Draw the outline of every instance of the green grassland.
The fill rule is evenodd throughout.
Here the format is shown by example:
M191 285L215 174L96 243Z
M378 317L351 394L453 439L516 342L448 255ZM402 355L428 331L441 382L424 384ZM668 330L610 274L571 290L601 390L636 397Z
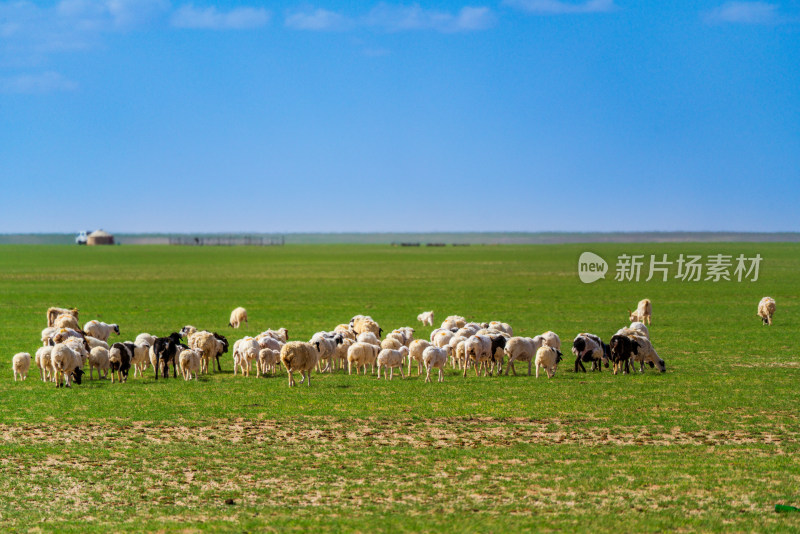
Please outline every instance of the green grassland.
M775 503L800 504L799 350L800 244L693 243L446 247L442 248L336 245L253 248L0 246L0 399L0 530L5 531L308 531L556 531L799 531L800 514L775 514ZM293 339L307 340L317 330L327 330L357 314L369 314L387 330L410 324L425 339L432 329L415 322L419 311L434 309L438 320L455 313L477 321L508 321L521 336L555 330L564 342L565 359L553 380L525 376L479 377L448 371L441 385L414 377L389 382L369 376L313 375L311 387L288 388L285 374L266 378L232 376L230 354L223 361L223 371L194 381L154 380L151 371L124 384L88 380L70 390L42 382L33 368L27 381L14 383L9 360L18 351L36 351L48 306L79 307L81 323L95 318L120 324L122 341L142 332L164 335L190 324L235 338L285 326ZM569 347L577 332L591 331L607 339L627 321L627 309L646 296L654 302L651 337L668 370L614 377L610 372L575 374ZM616 257L623 255L727 254L763 257L758 281L689 282L674 279L633 282L613 281ZM586 286L577 277L577 257L587 249L610 261L608 278ZM767 294L778 300L775 325L764 328L756 316L757 301ZM246 306L251 321L237 331L226 326L233 307Z

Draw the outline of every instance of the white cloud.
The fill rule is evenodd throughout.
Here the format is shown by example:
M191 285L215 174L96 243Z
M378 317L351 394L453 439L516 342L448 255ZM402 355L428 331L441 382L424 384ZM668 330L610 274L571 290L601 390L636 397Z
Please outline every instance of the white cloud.
M546 15L573 14L579 14L602 13L614 11L617 7L612 0L588 0L584 2L575 3L558 0L505 0L504 4L532 13Z
M216 7L198 8L190 4L183 6L176 10L172 17L172 25L181 28L210 29L220 30L233 29L250 29L262 27L269 23L271 16L270 12L263 8L241 7L226 11L219 11Z
M490 9L485 7L464 7L456 14L422 8L418 5L404 6L381 3L371 10L364 20L366 26L391 32L415 30L430 30L449 33L450 32L474 31L489 28L494 22L494 16Z
M725 3L717 8L706 13L704 19L710 23L758 24L773 24L779 22L778 5L764 2L743 2L735 1Z
M55 72L46 72L38 74L27 74L4 78L0 78L0 92L4 93L25 94L34 94L48 93L62 91L72 91L78 89L78 84L64 77L60 74Z
M354 24L349 18L335 12L319 8L312 11L304 12L295 12L287 15L285 23L287 27L295 29L320 31L329 30L342 30L350 27Z
M324 31L329 30L343 30L358 27L393 32L426 30L447 33L482 30L492 26L496 20L493 13L488 7L464 7L455 13L422 8L416 4L408 6L380 3L370 10L364 17L349 17L336 12L323 9L292 13L286 16L286 26L295 29Z

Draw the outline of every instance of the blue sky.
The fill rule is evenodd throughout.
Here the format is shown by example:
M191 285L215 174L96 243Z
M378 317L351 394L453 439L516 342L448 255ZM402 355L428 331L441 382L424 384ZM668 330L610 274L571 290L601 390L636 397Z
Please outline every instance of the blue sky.
M179 0L69 0L42 2L0 1L0 233L74 231L101 227L114 232L602 231L800 231L800 2L631 2L620 0L504 0L485 2L183 2Z

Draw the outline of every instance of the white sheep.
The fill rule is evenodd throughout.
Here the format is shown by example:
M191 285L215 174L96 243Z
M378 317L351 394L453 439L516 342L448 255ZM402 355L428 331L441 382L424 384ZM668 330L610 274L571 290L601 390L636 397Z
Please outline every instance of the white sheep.
M70 347L74 351L80 356L81 360L81 367L85 366L88 358L88 351L84 340L80 338L70 337L63 341L63 343Z
M356 341L362 343L368 343L380 347L381 341L379 337L375 333L371 332L363 332L359 334L358 333Z
M401 327L387 334L386 338L393 337L399 340L404 346L409 347L414 338L414 334L415 330L411 327Z
M470 361L474 364L476 372L476 376L480 376L484 369L488 374L489 365L492 360L492 340L487 336L475 334L465 341L465 353L464 376L466 378L468 365Z
M641 322L636 321L631 323L629 327L630 330L638 333L638 334L648 338L649 340L649 330L645 324Z
M17 376L19 375L21 380L25 380L29 371L31 363L31 354L26 352L16 353L12 358L12 368L14 375L14 381L17 381Z
M45 327L41 332L41 338L42 346L50 346L49 343L52 338L56 333L59 329L52 327Z
M770 297L764 297L759 301L757 314L762 320L762 325L772 325L772 318L775 312L776 308L776 303L774 298Z
M51 366L54 374L57 387L62 387L66 382L66 387L70 387L73 380L78 384L81 384L81 378L83 374L82 365L82 356L65 343L57 343L52 347L51 358Z
M210 368L208 363L224 352L224 344L214 333L206 331L198 331L187 338L187 344L190 348L199 350L200 358L200 373L209 373L209 368L213 370L213 362Z
M87 336L91 336L104 341L107 341L113 331L119 336L120 332L118 324L109 324L95 320L91 320L85 324L83 330Z
M528 363L528 376L531 375L532 364L534 361L537 350L542 346L543 342L541 338L537 341L534 339L519 336L510 338L504 347L504 351L509 360L504 373L508 376L509 368L516 377L514 363L520 361Z
M56 319L59 315L65 314L69 314L75 317L77 320L79 313L77 308L71 308L71 309L55 307L50 307L47 312L47 321L48 327L53 327Z
M349 324L338 324L334 329L334 333L342 334L345 339L350 339L355 342L357 334L355 332L350 326Z
M181 368L181 373L185 381L191 380L193 374L195 380L198 380L198 372L200 369L202 352L198 349L188 349L180 352L178 359L180 370Z
M447 317L442 323L441 328L443 329L450 330L454 328L458 329L464 327L466 324L466 319L461 316L453 315Z
M343 337L338 334L332 337L326 332L316 332L308 342L316 345L319 353L318 364L318 372L332 372L332 361L335 355L337 346ZM323 368L323 361L325 365Z
M357 341L353 339L345 337L341 344L337 345L336 352L333 360L334 364L334 370L343 369L347 366L347 356L349 348Z
M50 381L54 381L54 376L52 372L51 361L51 355L52 347L48 345L48 346L39 347L35 354L35 362L40 371L41 377L43 382Z
M381 341L380 345L381 349L399 350L400 348L406 346L395 337L388 337Z
M652 305L650 299L644 299L638 302L636 311L629 310L629 320L632 321L645 322L649 325L651 323Z
M463 348L463 343L471 336L466 336L460 335L457 333L449 339L451 340L447 343L451 350L449 351L451 359L451 367L458 369L460 369L462 360L458 358L458 347L460 344Z
M491 321L488 328L500 331L505 333L509 336L513 336L513 329L508 323L496 321Z
M299 371L302 377L300 383L307 379L310 387L311 377L311 371L316 365L319 357L319 353L315 345L308 343L293 341L285 344L281 349L280 358L281 362L286 369L289 377L289 386L293 387L296 383L293 377L293 372Z
M288 330L282 327L277 330L268 329L257 336L256 335L257 339L265 336L274 338L284 344L288 341Z
M85 336L85 340L89 350L95 347L102 347L108 349L110 348L107 342L90 336Z
M235 342L233 347L234 373L235 376L237 365L241 371L241 375L249 376L252 361L258 361L258 354L261 349L255 338L249 337L245 337Z
M437 347L441 348L447 346L452 338L454 337L455 333L451 331L447 330L441 330L434 336L431 339L432 344Z
M98 372L98 379L103 378L107 378L110 367L109 353L109 349L101 346L96 346L89 351L88 362L90 373L90 379L93 379L93 370L96 368ZM103 373L101 377L101 372Z
M562 346L561 341L559 337L556 333L551 331L548 331L534 337L533 339L537 345L536 348L537 349L544 343L548 344L551 347L555 348L560 351Z
M539 368L542 367L546 371L548 378L552 378L555 374L558 362L563 358L560 351L546 344L544 344L537 350L535 358L536 371L535 376L539 378Z
M423 323L424 326L432 326L434 321L434 311L426 311L421 313L417 316L417 320Z
M231 313L230 317L229 326L234 328L238 328L242 322L246 323L248 322L248 318L246 309L242 307L236 307Z
M640 362L640 373L644 373L644 363L647 362L651 367L657 367L662 373L666 372L666 368L664 360L657 354L650 340L643 336L634 335L629 337L638 344L638 346L633 355L633 362Z
M262 374L266 375L267 373L274 374L276 371L276 367L280 360L280 350L276 350L268 348L261 348L258 355L257 378Z
M426 372L426 383L431 381L430 376L432 369L438 369L438 382L443 382L444 369L448 360L448 356L452 349L449 345L442 347L428 346L423 352L422 357Z
M404 377L402 371L402 366L405 358L408 354L408 348L403 345L398 349L382 349L379 353L376 359L376 362L378 370L378 378L380 378L381 367L384 367L384 378L387 378L387 368L388 370L388 380L391 380L393 376L393 369L398 368L402 380Z
M141 333L137 335L134 341L135 344L140 344L144 342L148 343L151 347L154 346L157 336L152 335L148 333Z
M412 362L416 361L418 369L418 377L421 373L423 362L422 357L424 350L432 345L428 340L418 339L412 342L409 348L408 369L408 376L411 376L411 370Z
M357 315L351 319L350 325L356 334L360 334L364 332L373 332L379 339L382 334L382 330L378 324L370 316L365 316Z
M70 328L76 330L80 330L80 326L77 319L74 315L67 313L58 316L53 323L54 328Z
M139 377L142 377L144 371L149 364L149 352L151 345L146 341L142 341L138 343L134 342L134 353L130 363L134 370L134 379L138 373Z
M373 369L381 347L368 343L360 342L356 342L349 347L347 355L348 367L348 374L351 374L354 366L358 375L359 368L363 368L364 374L366 374L366 365L372 365Z

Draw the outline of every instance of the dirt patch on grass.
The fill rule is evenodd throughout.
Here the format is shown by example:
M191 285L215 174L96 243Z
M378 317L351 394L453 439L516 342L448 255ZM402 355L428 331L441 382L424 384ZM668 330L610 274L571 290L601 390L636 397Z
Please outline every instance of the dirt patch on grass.
M685 431L678 427L656 432L650 427L584 427L581 422L554 420L471 418L447 418L412 421L371 419L347 420L321 418L301 421L251 420L217 421L200 426L170 425L155 425L139 422L118 426L102 423L87 423L80 426L36 425L0 425L0 443L105 444L111 446L131 446L147 444L185 444L206 445L214 442L260 446L306 444L317 444L330 447L375 446L380 447L445 448L463 448L528 444L642 446L700 445L713 446L736 445L779 445L785 443L800 443L800 430L777 426L774 432L756 432L742 429Z

